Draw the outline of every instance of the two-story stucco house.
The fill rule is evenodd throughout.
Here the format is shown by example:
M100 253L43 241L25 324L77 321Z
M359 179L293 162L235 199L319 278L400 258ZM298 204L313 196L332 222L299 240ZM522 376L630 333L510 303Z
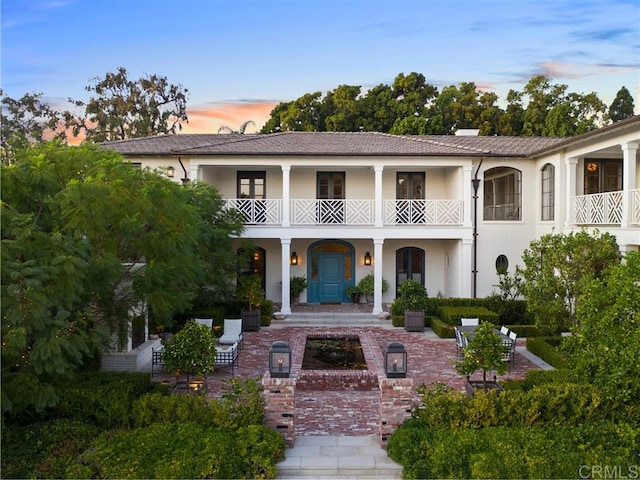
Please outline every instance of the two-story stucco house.
M569 138L450 136L398 136L376 133L333 133L291 132L266 135L210 134L160 136L103 143L104 147L116 150L138 165L164 169L176 181L195 180L216 185L229 206L241 210L247 222L244 237L254 240L256 248L250 268L261 276L267 297L280 304L283 315L291 313L289 285L291 276L306 276L309 285L300 300L309 303L333 303L349 301L344 289L371 272L375 277L375 291L372 314L381 313L383 304L394 300L397 286L408 277L423 283L430 296L484 297L493 291L498 279L497 268L507 266L512 274L529 242L549 232L564 233L585 227L615 234L622 252L640 249L640 117L636 116L578 137ZM382 294L382 277L391 287Z

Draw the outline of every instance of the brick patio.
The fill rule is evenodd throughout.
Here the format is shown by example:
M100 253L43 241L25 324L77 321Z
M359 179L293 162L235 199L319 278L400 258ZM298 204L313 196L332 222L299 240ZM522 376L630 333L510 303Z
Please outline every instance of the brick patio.
M236 378L260 378L268 371L268 352L274 341L287 341L293 349L292 375L299 375L306 334L318 335L349 332L359 335L364 342L363 348L370 348L369 358L374 357L373 362L378 364L372 366L368 360L368 368L381 371L383 347L393 341L402 342L408 353L408 377L413 380L414 387L440 382L444 383L455 389L464 390L464 379L455 370L456 347L454 339L439 339L428 328L424 333L408 332L401 328L391 328L388 321L379 321L381 326L299 326L277 325L262 327L259 332L244 332L244 342L234 374ZM375 391L322 391L306 390L296 390L295 403L295 435L348 435L353 436L379 434L379 393ZM527 370L540 368L520 353L516 353L516 361L509 374L499 376L499 380L523 378ZM217 371L207 377L208 394L214 398L220 394L222 383L233 377L226 371ZM162 373L153 376L157 381L173 379L170 375ZM522 348L525 340L520 338L517 345Z

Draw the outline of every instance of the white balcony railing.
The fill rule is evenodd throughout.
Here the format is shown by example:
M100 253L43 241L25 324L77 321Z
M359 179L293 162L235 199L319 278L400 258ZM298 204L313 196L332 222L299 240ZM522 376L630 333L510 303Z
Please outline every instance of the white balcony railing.
M572 198L573 202L574 223L580 225L618 225L622 223L622 208L623 192L621 191L603 193L578 196Z
M290 201L290 225L375 225L375 200L337 200L298 199ZM456 200L384 200L383 205L383 221L385 225L462 225L462 201ZM283 224L282 199L227 199L226 208L235 208L241 212L247 225L279 225Z
M640 188L635 190L631 190L631 200L632 222L633 224L640 225Z
M458 200L386 200L384 203L384 225L462 225L462 220L463 202Z

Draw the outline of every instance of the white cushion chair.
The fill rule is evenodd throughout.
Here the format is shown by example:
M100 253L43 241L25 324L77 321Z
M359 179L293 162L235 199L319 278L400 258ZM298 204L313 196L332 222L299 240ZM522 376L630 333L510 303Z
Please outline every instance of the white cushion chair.
M230 346L220 347L216 347L216 355L215 368L218 369L229 368L233 376L235 365L238 359L238 344L237 342Z
M195 322L209 327L210 328L214 327L213 326L213 318L195 318Z
M479 324L479 318L461 318L461 326L478 326Z
M224 319L223 335L218 339L218 344L223 345L232 345L236 343L241 345L243 339L242 328L242 319Z
M506 336L510 335L509 334L509 328L503 325L502 327L501 325L500 333Z

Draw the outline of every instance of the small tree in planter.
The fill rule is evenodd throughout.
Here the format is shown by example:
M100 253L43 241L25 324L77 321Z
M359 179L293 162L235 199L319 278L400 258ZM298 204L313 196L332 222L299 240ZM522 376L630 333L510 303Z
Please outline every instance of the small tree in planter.
M357 287L361 294L364 294L366 302L369 303L369 296L374 296L374 278L373 274L369 274L364 277L358 282ZM387 291L389 286L387 281L383 277L382 282L382 291L383 293Z
M307 287L307 281L305 277L301 276L293 276L290 280L290 293L292 301L296 304L299 300L300 295Z
M185 323L184 328L174 335L171 342L164 347L164 356L165 368L176 376L176 386L181 383L179 379L181 374L186 374L186 384L189 388L191 375L205 375L213 371L216 359L216 336L212 329L192 321Z
M456 369L458 373L467 376L468 386L474 387L479 383L485 391L490 387L501 389L495 378L493 382L487 382L487 372L494 371L498 374L503 374L507 371L508 365L502 360L509 352L509 347L505 345L499 335L494 332L493 325L488 322L482 322L475 330L475 334L464 349L464 358L460 361L456 362ZM478 370L482 370L483 374L482 382L474 381L470 380L470 376Z
M358 286L348 286L345 290L346 295L351 299L353 304L359 304L361 299L361 295L362 293Z
M238 299L243 300L247 304L247 309L241 310L241 315L243 327L243 331L258 331L260 327L260 317L261 313L259 307L264 298L260 277L256 275L248 275L240 278L237 293Z
M426 289L422 284L412 279L408 279L401 283L398 289L398 297L394 303L394 310L403 312L405 317L405 330L410 331L418 331L422 332L424 329L424 313L425 303L428 296Z

